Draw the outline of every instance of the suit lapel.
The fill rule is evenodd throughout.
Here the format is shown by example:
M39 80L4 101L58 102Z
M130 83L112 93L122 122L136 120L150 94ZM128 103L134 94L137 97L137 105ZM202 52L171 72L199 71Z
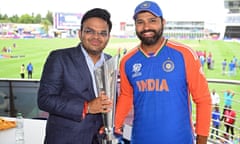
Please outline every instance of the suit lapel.
M91 87L89 87L89 91L91 92L91 96L94 97L95 97L94 90L92 82L92 79L91 74L86 61L83 53L81 49L80 43L76 48L73 55L74 55L74 58L73 59L75 67L79 73L79 74L84 81L85 82L90 83L91 85Z

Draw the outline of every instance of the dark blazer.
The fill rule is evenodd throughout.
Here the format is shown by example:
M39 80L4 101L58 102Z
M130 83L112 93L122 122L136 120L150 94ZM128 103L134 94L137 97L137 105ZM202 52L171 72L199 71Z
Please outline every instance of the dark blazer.
M40 87L38 93L38 105L40 109L49 113L46 128L45 144L93 144L92 140L95 139L99 129L102 125L102 119L101 114L87 114L85 118L82 118L82 114L84 106L84 102L89 101L95 98L94 90L92 82L92 78L87 64L81 48L80 44L76 47L69 48L52 51L49 55L46 61L40 82ZM105 59L109 59L111 56L105 54Z

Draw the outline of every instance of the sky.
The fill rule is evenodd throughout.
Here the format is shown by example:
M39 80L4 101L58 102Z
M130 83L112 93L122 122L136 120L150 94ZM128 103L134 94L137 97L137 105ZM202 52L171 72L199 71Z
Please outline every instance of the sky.
M40 14L45 17L47 11L56 12L84 13L88 10L97 7L103 8L108 10L111 14L111 18L113 22L119 22L123 21L128 22L132 21L132 18L135 7L144 0L77 0L17 0L2 0L0 7L0 14L6 14L9 16L16 14L19 16L23 14ZM160 6L163 12L163 15L166 20L201 20L214 22L223 21L224 16L223 15L227 12L224 9L224 0L155 0Z

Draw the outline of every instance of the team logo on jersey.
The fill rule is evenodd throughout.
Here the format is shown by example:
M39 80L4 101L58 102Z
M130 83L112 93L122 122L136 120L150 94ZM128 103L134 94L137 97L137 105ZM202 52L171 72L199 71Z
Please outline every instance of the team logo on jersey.
M173 62L172 61L168 59L169 60L167 60L163 63L162 67L165 72L169 72L173 71L174 67L175 67Z
M133 74L132 76L135 77L142 75L141 74L140 70L141 71L142 64L141 63L137 63L135 64L134 64L132 68Z

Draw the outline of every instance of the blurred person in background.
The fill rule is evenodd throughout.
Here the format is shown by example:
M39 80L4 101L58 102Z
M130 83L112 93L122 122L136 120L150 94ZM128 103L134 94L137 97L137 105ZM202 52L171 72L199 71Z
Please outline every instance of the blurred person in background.
M226 128L226 133L231 134L231 139L233 139L234 133L234 126L236 118L236 113L232 108L230 105L226 111L225 110L224 116L225 114L224 120L224 124Z
M33 66L31 62L27 65L28 79L32 79L33 67Z
M224 92L224 105L228 107L231 107L232 105L233 98L235 94L235 93L230 90L228 90Z
M227 60L225 58L221 64L222 64L222 75L225 75L226 74Z
M220 104L220 95L219 97L218 92L217 94L215 89L213 89L211 93L211 95L212 105L215 106Z
M25 65L23 63L20 67L20 76L23 80L25 77Z
M220 125L220 115L219 106L216 104L214 107L214 109L212 113L212 124L211 139L215 138L214 137L214 132L216 135L216 139L218 139L218 132Z

